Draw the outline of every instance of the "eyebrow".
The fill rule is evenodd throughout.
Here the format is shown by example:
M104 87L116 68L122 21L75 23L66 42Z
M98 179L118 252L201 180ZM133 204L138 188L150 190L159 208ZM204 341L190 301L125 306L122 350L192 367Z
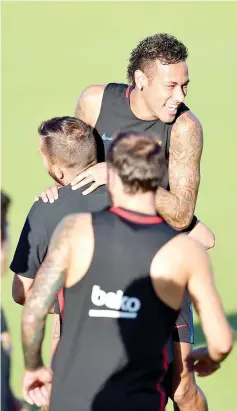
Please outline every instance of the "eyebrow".
M169 85L176 85L179 83L172 81L167 81L166 84ZM188 85L190 83L190 79L188 80L183 84L181 85L183 86Z

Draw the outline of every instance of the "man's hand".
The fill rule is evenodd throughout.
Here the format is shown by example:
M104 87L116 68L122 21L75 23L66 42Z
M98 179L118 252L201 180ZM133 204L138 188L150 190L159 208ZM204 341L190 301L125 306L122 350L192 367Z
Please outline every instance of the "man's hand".
M24 375L23 382L23 397L25 401L31 405L35 405L39 407L47 405L49 402L50 390L52 379L52 370L43 366L33 371L26 370Z
M82 187L91 183L90 187L81 194L86 195L92 192L100 186L107 184L107 167L105 162L102 163L99 163L89 168L85 171L76 176L71 182L72 190L76 190ZM44 203L50 202L51 203L58 199L58 190L60 186L58 184L48 188L35 197L35 201L37 201L41 198Z
M99 163L93 166L92 166L85 171L81 173L73 179L71 183L73 191L74 190L76 190L82 187L91 183L90 187L81 194L86 195L92 192L100 186L103 185L107 184L107 167L105 162L102 163Z
M38 195L35 196L35 201L37 201L41 198L44 203L47 203L48 201L51 203L58 199L58 189L63 186L57 184L53 186L48 188L44 191L43 191Z
M220 368L220 363L213 360L211 358L209 354L208 349L207 347L200 347L202 348L195 349L187 356L186 361L188 369L191 372L195 372L201 377L209 376Z

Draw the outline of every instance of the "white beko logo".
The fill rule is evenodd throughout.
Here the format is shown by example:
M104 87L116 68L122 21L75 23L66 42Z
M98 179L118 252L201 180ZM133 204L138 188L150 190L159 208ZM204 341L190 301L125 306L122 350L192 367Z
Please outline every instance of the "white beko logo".
M89 310L89 316L92 317L122 318L133 319L137 317L137 313L141 307L141 303L139 299L135 297L129 297L124 295L122 290L118 290L116 293L112 292L107 293L101 289L98 285L94 285L92 289L91 300L94 305L98 307L106 306L110 310L100 309L93 309Z

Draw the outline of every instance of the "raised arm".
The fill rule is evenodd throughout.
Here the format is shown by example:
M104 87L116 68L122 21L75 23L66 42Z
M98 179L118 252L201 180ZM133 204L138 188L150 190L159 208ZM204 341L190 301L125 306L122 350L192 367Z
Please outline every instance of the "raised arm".
M189 111L179 117L173 127L171 133L169 156L169 177L170 193L160 187L157 192L156 201L157 210L169 224L178 230L181 230L189 226L193 218L200 181L200 163L203 146L203 134L201 125L198 119Z

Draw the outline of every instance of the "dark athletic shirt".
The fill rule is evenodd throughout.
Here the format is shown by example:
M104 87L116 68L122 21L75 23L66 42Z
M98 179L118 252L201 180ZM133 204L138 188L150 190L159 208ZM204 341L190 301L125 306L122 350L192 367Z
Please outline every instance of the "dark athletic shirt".
M70 186L66 186L59 189L59 198L53 203L44 203L41 199L34 203L27 217L20 236L10 269L15 273L28 278L34 279L37 272L46 254L50 239L58 223L67 215L75 213L98 211L109 205L109 201L106 187L102 186L88 195L82 195L82 192L85 191L86 187L73 191Z
M136 213L120 208L111 208L92 215L95 244L92 262L85 277L73 286L65 289L65 308L63 320L62 334L56 354L54 366L53 388L51 398L50 411L141 411L152 411L163 410L166 402L165 395L159 383L167 368L167 343L179 312L173 310L159 299L154 292L149 273L152 260L159 249L178 233L159 217Z
M179 106L175 120L171 123L165 123L159 120L155 120L147 121L139 119L132 113L130 106L130 93L134 87L123 84L110 83L106 87L104 91L100 113L95 128L95 132L103 139L105 154L107 154L112 138L111 136L116 132L121 131L131 131L144 132L154 137L154 139L162 143L162 146L167 166L167 170L161 186L166 189L169 189L168 178L168 160L170 135L172 127L177 118L183 113L189 110L183 103Z

